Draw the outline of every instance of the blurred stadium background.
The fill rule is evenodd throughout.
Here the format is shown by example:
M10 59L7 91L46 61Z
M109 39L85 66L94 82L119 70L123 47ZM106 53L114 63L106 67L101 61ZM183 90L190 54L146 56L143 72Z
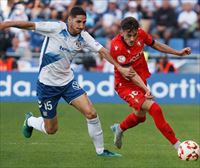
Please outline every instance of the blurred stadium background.
M35 131L31 140L24 139L21 134L21 126L25 112L32 111L35 115L39 115L38 111L35 85L39 68L39 55L44 37L31 31L27 31L11 28L0 32L0 121L0 168L46 168L69 168L73 167L82 168L133 168L149 167L156 168L196 168L200 166L200 159L196 162L184 162L179 160L176 153L156 129L150 117L145 124L126 132L123 150L118 151L123 154L123 158L100 158L96 157L88 135L83 117L70 107L63 103L60 104L58 111L60 130L55 136L45 136ZM145 48L145 54L152 77L149 81L150 87L158 102L162 104L167 119L182 140L191 139L200 144L200 29L200 0L0 0L0 22L7 20L17 20L38 21L61 20L65 22L69 11L75 5L80 5L87 11L87 31L99 42L109 49L110 41L120 31L119 26L121 19L128 16L133 16L139 21L142 28L152 35L155 39L165 43L174 48L181 49L187 46L192 48L192 54L181 59L171 55L162 54L148 47ZM94 53L84 50L73 60L72 67L76 73L78 81L86 91L95 104L102 121L106 147L116 151L112 143L112 134L108 127L114 122L119 122L132 110L118 98L114 91L113 84L113 67L106 61ZM164 63L170 64L170 68L164 69Z

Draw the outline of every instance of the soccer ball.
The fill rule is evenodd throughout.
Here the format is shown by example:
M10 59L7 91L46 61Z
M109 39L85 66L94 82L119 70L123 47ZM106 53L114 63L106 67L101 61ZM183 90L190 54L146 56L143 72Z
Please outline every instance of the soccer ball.
M183 142L182 142L179 147L178 150L178 157L182 160L187 160L185 161L193 160L197 160L200 154L200 152L199 145L195 142L191 140L187 140Z

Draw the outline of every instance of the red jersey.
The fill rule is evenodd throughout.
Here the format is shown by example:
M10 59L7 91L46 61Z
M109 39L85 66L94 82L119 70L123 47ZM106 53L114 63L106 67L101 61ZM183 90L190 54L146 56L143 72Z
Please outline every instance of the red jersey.
M151 45L153 42L153 38L142 29L140 28L139 27L136 39L133 46L130 46L126 45L122 38L121 34L118 34L111 42L111 47L110 51L111 55L120 65L125 66L132 66L134 70L135 70L142 79L144 81L151 75L148 69L147 63L144 56L143 50L144 48L144 44L149 45ZM126 80L116 68L115 66L115 85L119 83L124 83L128 84L129 82L132 83L131 81Z

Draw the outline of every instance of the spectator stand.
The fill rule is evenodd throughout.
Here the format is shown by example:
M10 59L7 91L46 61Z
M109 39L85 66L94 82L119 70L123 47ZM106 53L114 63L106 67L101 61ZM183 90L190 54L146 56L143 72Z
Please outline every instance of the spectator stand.
M199 61L200 59L199 19L200 7L196 0L174 0L170 0L169 3L165 1L156 1L154 2L146 0L137 1L133 0L103 0L99 1L95 0L86 0L88 1L77 0L73 1L69 0L43 0L35 2L31 0L21 1L23 0L15 0L14 2L8 1L7 6L0 11L0 20L12 19L27 20L27 16L30 21L41 19L45 21L54 19L59 20L66 21L66 15L71 6L79 4L85 9L88 15L87 31L91 33L95 39L105 47L109 49L108 43L115 35L119 33L119 24L124 15L128 11L128 7L133 9L141 15L139 19L140 24L146 31L152 35L159 35L153 31L159 25L159 21L161 15L155 15L158 11L165 15L164 11L168 11L169 16L168 21L164 21L168 29L171 25L173 28L169 30L172 33L167 41L165 36L155 39L161 42L168 42L169 46L179 50L185 47L191 47L193 53L189 56L179 60L175 55L168 55L169 59L173 61L176 67L182 72L197 72L196 67L200 65ZM21 44L27 44L23 46L26 50L22 53L10 50L6 51L6 55L16 57L19 62L19 69L23 71L31 71L32 68L35 72L39 65L39 52L41 49L41 44L44 38L44 37L32 32L27 35L25 32L23 38L17 33L19 40L24 40ZM196 23L197 27L194 31L194 36L183 39L176 32L181 28L175 24L179 15L183 10L183 3L187 3L185 1L192 3L195 7L191 9L198 14L198 19ZM145 50L149 56L148 63L152 73L154 70L155 59L164 55L150 47L146 45ZM75 58L74 62L80 69L83 64L83 58L90 55L92 59L97 57L96 53L89 53L84 51ZM175 17L171 17L171 13L169 11L173 11ZM1 42L3 37L0 32L0 40ZM31 53L31 57L27 57L29 53L29 49ZM3 46L6 42L4 39L2 44ZM11 31L5 33L9 35ZM29 62L26 67L25 62ZM11 42L12 39L7 40ZM160 11L161 7L163 11Z

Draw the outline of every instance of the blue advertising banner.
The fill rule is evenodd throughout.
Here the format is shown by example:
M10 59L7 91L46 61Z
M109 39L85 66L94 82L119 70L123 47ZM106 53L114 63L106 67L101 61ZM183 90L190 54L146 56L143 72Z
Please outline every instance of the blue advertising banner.
M148 79L149 86L158 103L167 104L200 104L200 79L199 74L153 74L149 80ZM0 76L0 100L8 102L11 101L15 102L16 101L30 102L31 101L37 101L36 93L36 89L37 73L27 73L15 72L9 73L3 72ZM113 74L101 73L85 73L81 74L76 74L76 78L78 82L83 88L87 93L91 100L95 103L122 103L123 101L119 98L115 92L114 87L114 78Z

